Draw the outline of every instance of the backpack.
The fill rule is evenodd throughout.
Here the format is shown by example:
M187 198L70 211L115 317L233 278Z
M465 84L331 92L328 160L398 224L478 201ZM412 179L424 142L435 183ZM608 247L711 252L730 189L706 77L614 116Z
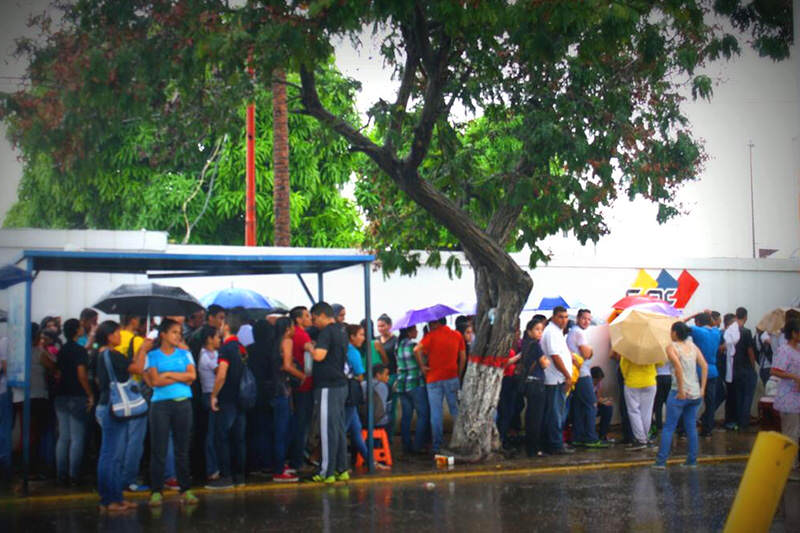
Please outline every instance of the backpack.
M241 378L239 386L239 395L238 399L239 407L244 410L249 410L255 407L257 398L257 391L256 380L253 373L245 362L243 361L243 366Z

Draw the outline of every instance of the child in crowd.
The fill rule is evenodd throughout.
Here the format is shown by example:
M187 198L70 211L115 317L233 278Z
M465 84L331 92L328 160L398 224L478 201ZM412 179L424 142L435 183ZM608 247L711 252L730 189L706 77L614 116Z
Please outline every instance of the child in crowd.
M613 402L611 398L602 396L600 386L605 376L604 372L601 367L595 366L590 369L595 394L597 401L597 414L600 419L598 431L598 438L605 443L614 443L614 439L609 439L607 435L613 414Z

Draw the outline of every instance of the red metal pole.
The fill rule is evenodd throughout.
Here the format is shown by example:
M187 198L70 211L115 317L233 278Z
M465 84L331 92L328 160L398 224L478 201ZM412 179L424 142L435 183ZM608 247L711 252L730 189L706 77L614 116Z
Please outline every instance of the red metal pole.
M250 103L247 108L247 140L246 169L246 203L245 226L245 246L256 246L256 240L255 197L255 103Z

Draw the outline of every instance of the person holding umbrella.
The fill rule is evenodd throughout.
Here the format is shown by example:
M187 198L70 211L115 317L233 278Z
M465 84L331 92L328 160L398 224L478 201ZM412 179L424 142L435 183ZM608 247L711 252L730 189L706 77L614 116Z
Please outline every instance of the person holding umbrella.
M156 508L162 504L162 492L168 443L171 434L174 442L176 470L181 496L181 502L185 504L195 504L199 501L190 489L189 448L193 416L191 401L192 396L191 385L196 378L194 361L189 352L178 347L182 342L182 329L179 323L170 319L164 319L159 326L159 338L160 346L147 354L145 369L148 381L153 388L150 411L151 459L151 478L152 490L149 503Z

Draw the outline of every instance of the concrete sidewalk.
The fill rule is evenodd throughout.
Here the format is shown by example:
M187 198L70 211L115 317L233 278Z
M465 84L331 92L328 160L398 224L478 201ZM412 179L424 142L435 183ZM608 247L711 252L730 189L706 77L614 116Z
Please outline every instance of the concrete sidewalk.
M628 452L622 444L613 445L607 449L578 449L575 454L567 455L527 458L523 452L509 455L499 455L481 464L458 464L448 467L438 468L431 456L415 455L403 455L398 437L393 441L393 467L387 471L377 471L371 476L363 466L355 469L348 484L361 485L405 483L448 478L476 478L503 475L531 475L561 472L578 472L608 469L613 470L644 466L653 463L657 447L634 452ZM51 481L30 481L28 496L23 496L18 482L12 491L0 494L0 507L14 507L21 504L41 504L65 502L96 502L98 496L94 488L63 489L58 487ZM710 439L700 438L700 452L698 461L703 464L746 461L755 440L756 433L715 431ZM298 484L273 483L269 477L251 473L244 488L232 489L226 492L249 492L312 489L321 485L302 480ZM680 463L685 456L687 443L686 439L674 439L671 463ZM140 500L147 498L149 493L126 493L126 498ZM201 494L211 492L198 487L196 493ZM300 473L310 475L312 471L310 467ZM165 497L169 497L170 491L166 491Z

